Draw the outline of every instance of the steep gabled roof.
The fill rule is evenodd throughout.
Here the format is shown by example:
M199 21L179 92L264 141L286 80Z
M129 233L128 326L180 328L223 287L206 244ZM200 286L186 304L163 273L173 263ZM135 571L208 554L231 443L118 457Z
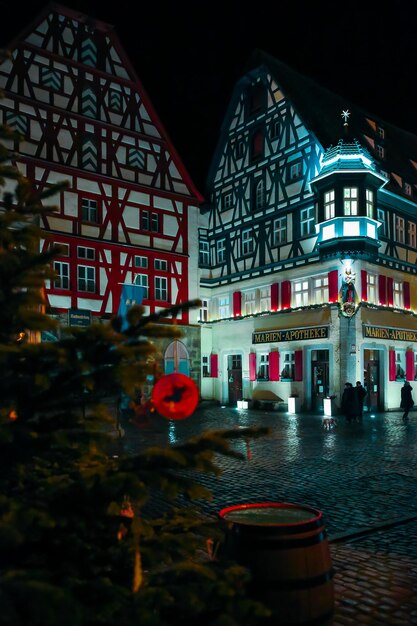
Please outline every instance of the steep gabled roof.
M255 50L246 67L247 72L263 66L272 75L307 127L316 137L324 149L337 145L343 134L341 115L344 110L349 110L349 135L360 142L373 156L383 171L394 174L411 184L417 185L417 136L388 123L376 114L368 112L356 104L320 85L314 80L300 73L262 50ZM397 193L402 190L396 178L391 176L391 181L386 187ZM375 143L380 143L385 149L385 159L379 159L374 149ZM377 133L377 127L384 128L385 138L381 140Z

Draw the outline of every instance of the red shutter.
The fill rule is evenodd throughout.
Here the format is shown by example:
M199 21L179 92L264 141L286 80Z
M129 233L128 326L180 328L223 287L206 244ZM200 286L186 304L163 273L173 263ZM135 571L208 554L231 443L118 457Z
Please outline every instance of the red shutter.
M361 270L361 300L367 302L368 300L367 278L367 271L363 270Z
M303 352L302 350L298 350L296 351L295 352L295 381L302 381L303 379Z
M210 376L216 378L218 377L218 355L212 353L210 356Z
M379 294L379 304L382 305L386 305L387 301L386 292L386 276L381 275L380 274L378 278Z
M395 350L389 350L389 380L391 381L395 381L396 379L396 359Z
M329 303L336 302L338 301L338 270L334 270L330 272L329 271L328 275Z
M404 281L403 284L403 296L404 308L406 309L410 309L411 305L410 300L410 284L408 281Z
M237 291L233 293L233 313L234 317L240 317L241 315L241 291Z
M279 353L278 351L274 351L269 353L269 380L272 381L278 381L279 379Z
M406 380L410 381L415 379L415 368L414 351L410 350L406 352Z
M281 285L281 303L282 309L287 309L291 307L291 282L289 281L283 281Z
M255 381L256 379L256 353L251 352L250 354L249 352L249 377L250 381Z
M274 283L272 284L271 285L271 311L278 311L279 307L279 287L278 283Z
M389 277L387 279L387 302L388 306L393 306L393 278Z

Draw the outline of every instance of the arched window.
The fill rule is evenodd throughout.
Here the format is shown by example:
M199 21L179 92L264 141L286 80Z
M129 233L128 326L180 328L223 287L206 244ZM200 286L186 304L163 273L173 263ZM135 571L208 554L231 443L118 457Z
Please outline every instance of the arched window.
M264 208L265 202L265 187L263 179L259 179L256 183L254 189L254 195L253 195L255 210L259 209Z
M185 345L181 342L176 340L169 344L165 352L164 363L164 368L165 374L168 374L176 372L184 374L188 376L189 374L189 355Z

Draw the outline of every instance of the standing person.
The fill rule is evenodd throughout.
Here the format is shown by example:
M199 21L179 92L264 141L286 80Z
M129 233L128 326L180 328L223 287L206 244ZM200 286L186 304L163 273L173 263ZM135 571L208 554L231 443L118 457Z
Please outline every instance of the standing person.
M347 423L352 421L356 419L357 413L357 399L355 390L353 387L352 383L348 382L345 385L344 390L342 396L342 409L345 415Z
M358 410L357 416L359 420L362 420L363 414L363 410L365 395L366 397L367 393L365 389L362 385L360 381L356 381L356 386L354 390L356 394Z
M408 418L408 414L411 408L413 407L414 403L412 396L412 388L409 382L406 380L401 390L401 402L400 407L404 409L404 413L402 418L405 422Z

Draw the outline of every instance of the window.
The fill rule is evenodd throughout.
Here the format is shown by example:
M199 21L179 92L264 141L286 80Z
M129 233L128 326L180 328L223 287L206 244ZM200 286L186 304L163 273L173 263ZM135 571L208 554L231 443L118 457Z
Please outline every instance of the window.
M377 129L377 133L380 138L383 139L385 138L385 131L382 127L378 126Z
M413 222L409 222L408 225L408 243L410 247L416 248L417 246L416 225L417 224Z
M375 147L376 154L379 159L384 159L385 157L385 148L378 144L376 144Z
M331 219L335 217L335 190L330 190L324 193L324 219L327 220Z
M137 274L134 280L134 284L143 287L144 291L143 297L144 299L148 299L149 295L148 275L144 274Z
M83 292L95 293L96 289L95 278L95 268L88 266L83 266L79 265L77 269L77 283L78 291Z
M57 275L53 283L54 288L59 289L64 289L68 290L70 286L69 279L69 265L70 264L58 261L54 261L54 269Z
M77 254L78 258L81 258L90 260L94 260L95 258L95 249L91 248L82 247L78 246L77 249Z
M244 293L243 314L246 315L250 315L256 313L256 291L252 291Z
M393 280L393 306L397 308L403 308L403 282Z
M59 256L68 257L70 256L70 252L69 245L64 243L58 242L54 242L53 245L60 248L59 255Z
M377 302L376 275L371 273L367 273L367 301L371 303L375 303Z
M308 289L309 285L307 280L294 283L294 307L305 306L309 304L309 298Z
M405 223L404 218L403 218L399 216L395 216L395 240L399 243L405 243Z
M406 182L404 182L404 191L406 195L411 196L412 194L412 188L410 184Z
M287 216L274 220L273 225L273 245L283 244L287 242Z
M155 277L155 300L168 301L167 278L165 277L157 277L159 276Z
M200 244L199 259L200 265L204 266L208 266L210 264L209 245L208 241L200 240Z
M295 357L294 352L285 352L281 353L283 365L280 376L281 380L294 380L295 368Z
M298 179L302 176L302 164L300 159L299 161L289 164L288 175L289 181L292 181Z
M270 287L265 287L260 289L260 312L263 312L270 311L271 305Z
M141 256L135 256L134 259L134 266L136 267L143 268L147 268L148 266L148 261L147 257Z
M309 235L314 233L315 219L314 211L314 207L309 207L311 208L302 209L300 213L300 233L302 237Z
M374 193L372 190L366 189L366 216L370 218L373 218L374 210Z
M267 353L262 353L258 355L258 359L259 365L257 373L257 380L269 380L269 354Z
M260 130L258 130L253 133L252 137L251 146L251 157L252 161L259 159L263 154L263 132Z
M235 144L235 155L237 159L239 159L243 158L245 150L245 144L243 139L238 139Z
M344 216L354 216L358 215L358 189L354 187L355 188L343 188L344 208Z
M271 139L275 139L279 137L280 131L280 122L277 120L273 120L270 125L270 135Z
M224 210L226 210L232 207L232 200L233 198L232 193L226 193L225 195L224 193L223 199L222 206Z
M155 259L154 264L154 269L156 270L167 271L168 267L167 260Z
M247 255L252 254L254 249L253 230L251 229L247 229L249 230L242 231L242 255L246 256Z
M380 223L380 226L378 231L378 235L381 236L386 236L386 227L385 214L385 210L381 209L377 209L377 219Z
M220 297L219 300L219 318L221 319L228 318L229 316L229 300L228 296L224 296L226 297Z
M62 76L60 72L54 69L47 67L40 67L40 84L56 92L61 91L62 87Z
M202 303L199 314L199 321L203 322L207 322L208 320L208 300L201 300Z
M208 355L202 355L202 376L205 377L210 377L210 356Z
M396 367L396 380L404 380L405 378L405 352L403 351L396 351L395 353Z
M225 261L225 244L226 240L224 238L222 239L217 240L216 245L216 253L217 263L224 263Z
M154 232L161 232L161 222L159 213L153 212L146 210L142 210L140 216L140 226L142 230Z
M82 198L81 203L82 221L85 222L98 223L98 213L97 202L98 201L86 198Z
M314 278L313 283L313 300L314 304L328 303L329 299L328 282L328 275L322 277Z
M259 179L255 184L254 193L254 198L255 208L256 210L261 209L264 207L265 203L265 188L263 179Z

